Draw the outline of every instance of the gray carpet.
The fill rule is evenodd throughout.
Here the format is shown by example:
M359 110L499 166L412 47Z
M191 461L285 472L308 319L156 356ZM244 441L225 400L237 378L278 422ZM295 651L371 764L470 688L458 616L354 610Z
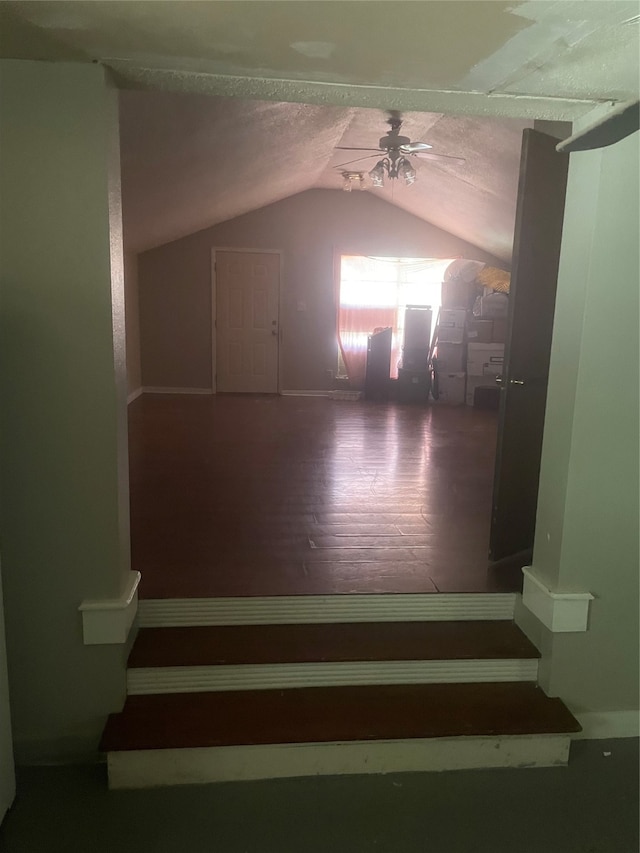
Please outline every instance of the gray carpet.
M568 768L456 772L452 773L320 778L168 788L144 791L107 792L103 766L23 768L18 771L18 796L0 831L0 851L10 853L206 853L440 853L638 853L638 740L574 742Z

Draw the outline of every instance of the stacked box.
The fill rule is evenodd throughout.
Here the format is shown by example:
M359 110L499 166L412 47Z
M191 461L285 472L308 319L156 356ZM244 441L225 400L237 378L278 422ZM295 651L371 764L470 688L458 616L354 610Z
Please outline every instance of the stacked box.
M467 310L463 308L441 308L439 321L438 338L439 342L446 343L462 344L464 340Z
M462 371L448 373L439 371L438 378L439 400L450 405L464 405L465 399L466 373Z
M480 316L484 319L493 319L506 318L508 313L509 296L505 293L497 292L491 292L480 298Z
M492 375L494 376L502 373L504 358L504 344L498 343L469 343L467 353L467 371L469 375L475 376Z
M495 377L502 373L504 358L504 344L498 343L468 343L466 401L468 405L473 405L476 387L496 387Z
M466 367L466 348L464 344L458 343L439 342L436 349L436 354L439 371L455 373L456 372L465 371Z
M474 317L467 322L467 341L477 343L489 343L493 341L493 332L494 320L478 319Z
M507 326L507 317L503 318L497 318L492 321L492 342L506 344Z
M439 384L439 400L452 405L463 400L473 406L476 388L488 389L487 398L495 394L496 385L495 377L502 373L507 329L507 318L500 316L490 319L486 317L476 318L463 309L441 307L440 320L436 352ZM501 313L508 302L506 296L499 304L488 301L486 311L495 310L496 315Z

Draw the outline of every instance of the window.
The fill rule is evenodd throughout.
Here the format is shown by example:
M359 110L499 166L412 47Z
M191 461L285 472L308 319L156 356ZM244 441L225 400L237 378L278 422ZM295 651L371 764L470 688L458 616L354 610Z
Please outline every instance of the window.
M366 364L367 338L376 328L392 326L393 330L391 366L391 377L396 378L404 330L404 309L411 304L432 306L435 319L441 300L441 285L445 271L452 259L392 258L343 255L341 259L338 328L340 359L339 368L345 369L352 384L359 385L364 381Z

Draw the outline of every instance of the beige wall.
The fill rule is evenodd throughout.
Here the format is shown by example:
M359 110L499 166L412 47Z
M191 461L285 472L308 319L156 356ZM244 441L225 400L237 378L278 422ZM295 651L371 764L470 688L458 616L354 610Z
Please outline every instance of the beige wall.
M140 319L142 382L145 386L211 388L211 248L279 249L283 251L281 328L283 333L281 388L287 390L321 390L331 386L326 371L336 369L337 354L333 270L334 251L395 256L450 257L460 256L479 259L502 267L502 262L471 245L375 197L372 193L311 190L139 255Z
M618 728L606 728L610 734L630 731L615 721L629 719L637 736L639 652L639 552L638 548L639 402L638 282L640 277L638 247L639 220L638 180L640 133L603 149L571 154L548 391L533 566L536 573L552 591L585 591L594 594L586 633L552 634L538 625L537 638L543 651L541 683L546 690L561 697L579 714L599 714Z
M124 308L119 180L117 94L100 65L1 60L0 65L0 234L2 238L2 298L0 308L0 473L3 495L0 523L10 693L14 740L19 761L65 759L93 755L107 714L120 708L125 696L126 650L121 646L84 646L78 606L83 599L119 597L129 569L128 498Z
M126 340L126 366L128 395L140 389L141 385L140 337L139 326L138 273L138 265L137 254L132 251L126 251L124 255L125 320Z

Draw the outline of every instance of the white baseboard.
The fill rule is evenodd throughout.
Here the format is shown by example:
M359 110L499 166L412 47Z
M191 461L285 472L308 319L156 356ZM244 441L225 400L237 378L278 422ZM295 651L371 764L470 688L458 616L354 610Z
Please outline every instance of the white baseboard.
M137 611L138 603L138 586L142 575L137 571L130 571L127 581L119 598L111 599L84 600L79 607L82 616L84 644L122 644L126 642Z
M438 621L509 620L513 619L516 594L508 593L428 593L424 594L387 594L314 595L220 598L142 599L139 609L139 623L141 627L154 627L224 625L320 623L400 621Z
M351 390L334 390L329 393L329 397L334 400L357 402L363 398L363 392Z
M626 711L609 711L580 713L576 711L572 712L582 727L582 731L571 737L578 739L607 739L640 737L640 710L628 710Z
M587 592L576 593L572 592L556 592L551 590L540 580L536 577L534 567L523 567L524 582L523 586L522 599L524 606L534 614L546 628L553 632L582 632L587 631L589 604L594 596Z
M142 393L147 394L174 394L197 395L210 395L214 393L212 388L163 387L159 386L143 386Z
M538 659L504 659L323 662L131 668L127 671L127 695L138 695L246 690L265 690L311 687L411 684L513 682L537 681Z
M301 390L300 390L281 390L279 395L286 396L294 396L317 397L329 397L332 392L330 391Z
M568 763L570 736L557 735L540 735L410 739L406 740L328 743L258 745L177 749L162 749L114 752L108 754L109 787L113 789L142 788L170 785L328 775L367 774L463 770L481 768L562 766Z
M127 398L127 404L130 404L136 399L143 394L143 389L144 388L140 387L129 394Z

